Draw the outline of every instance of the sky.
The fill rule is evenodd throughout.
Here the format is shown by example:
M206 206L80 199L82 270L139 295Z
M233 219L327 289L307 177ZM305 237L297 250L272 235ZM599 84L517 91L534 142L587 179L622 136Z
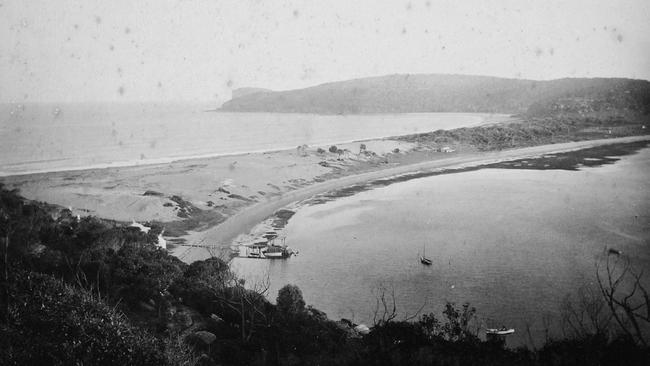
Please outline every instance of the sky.
M0 102L175 101L215 101L219 103L230 99L232 89L243 87L262 87L277 90L295 89L339 80L399 73L434 73L471 74L543 80L566 77L621 77L650 79L650 0L513 1L463 0L444 1L432 0L391 1L387 0L336 1L234 0L119 0L105 1L83 0L0 0Z

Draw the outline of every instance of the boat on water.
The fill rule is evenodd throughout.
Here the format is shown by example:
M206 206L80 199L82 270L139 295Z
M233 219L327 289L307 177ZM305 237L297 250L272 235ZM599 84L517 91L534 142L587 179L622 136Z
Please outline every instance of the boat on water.
M281 259L288 258L292 255L294 254L293 250L285 246L269 246L269 247L262 251L265 258L272 259Z
M269 245L258 243L255 243L247 245L241 246L240 249L241 256L249 258L264 259L283 259L291 257L293 255L297 255L298 252L286 246Z
M486 329L486 335L499 336L504 336L512 334L516 331L512 328L501 327L503 328L490 328Z
M419 256L420 260L421 263L425 265L430 265L432 264L432 260L426 257L425 250L424 246L422 255Z

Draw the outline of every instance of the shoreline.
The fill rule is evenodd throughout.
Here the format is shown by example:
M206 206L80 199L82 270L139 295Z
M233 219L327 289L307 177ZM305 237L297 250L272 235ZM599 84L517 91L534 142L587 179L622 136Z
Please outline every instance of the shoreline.
M214 255L228 258L230 245L236 236L245 233L283 207L319 194L376 180L425 171L448 171L561 151L579 150L593 146L650 139L641 123L613 120L606 123L584 119L565 118L561 119L522 121L507 115L481 114L480 121L467 126L422 133L381 138L369 138L348 143L303 145L294 148L250 153L197 157L156 164L59 171L44 173L0 176L0 181L8 187L18 189L25 198L69 208L75 215L94 216L125 224L137 221L162 230L172 252L186 261L204 259Z
M617 144L650 141L650 136L644 135L605 139L581 141L544 145L492 152L469 154L443 159L438 159L366 172L354 175L349 175L313 184L303 188L290 192L283 196L249 206L234 214L218 225L204 231L191 233L186 237L193 242L203 242L218 243L210 250L203 248L179 246L173 249L172 253L187 262L205 259L217 253L222 257L226 257L232 243L238 236L249 233L253 228L269 218L277 211L315 197L315 196L365 183L369 184L374 181L384 179L388 180L411 175L410 179L437 174L450 174L515 160L537 158L543 155L566 153L596 147Z
M169 156L154 158L117 161L78 166L63 166L55 168L49 168L14 171L6 169L16 166L26 166L45 163L47 161L34 161L23 163L13 163L2 166L0 172L0 178L18 177L45 174L72 172L82 172L94 170L114 169L136 167L151 167L174 163L180 163L198 160L244 156L251 154L276 153L294 149L294 146L278 146L277 148L254 150L246 150L231 152L220 152L192 155ZM477 122L464 124L454 128L469 128L517 120L516 116L507 114L491 113L440 112L435 115L453 115L475 117L481 120ZM315 146L338 145L356 143L407 136L408 135L385 135L371 136L359 139L319 142L311 145ZM432 114L428 112L417 113L395 113L395 115L403 115L407 114L416 115ZM222 112L234 114L261 113L266 112ZM371 116L374 114L351 114L346 116ZM290 113L296 115L311 115L303 113ZM66 159L57 159L54 161L60 161ZM211 111L202 111L206 114ZM386 117L387 114L380 114Z

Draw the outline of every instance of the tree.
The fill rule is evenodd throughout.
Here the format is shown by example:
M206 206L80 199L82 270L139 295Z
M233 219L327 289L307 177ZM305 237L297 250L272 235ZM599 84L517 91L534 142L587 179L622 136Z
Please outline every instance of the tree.
M88 291L70 285L49 275L23 271L17 271L12 274L11 299L11 309L6 326L0 327L0 364L87 365L168 365L164 352L164 344L150 333L131 324L126 317Z
M301 290L295 285L288 284L283 287L278 291L277 304L277 309L281 314L290 315L300 314L304 312L305 308L305 302L304 302Z
M601 268L601 263L597 263L596 268L597 281L605 302L609 308L613 318L627 337L636 343L648 347L648 336L644 331L650 324L650 295L642 282L643 271L637 272L631 265L629 258L622 256L618 253L613 253L605 251L604 256L605 267Z
M456 309L454 303L447 302L443 313L447 320L447 321L442 328L445 338L451 341L474 341L478 340L477 336L471 331L470 327L471 323L475 317L476 310L474 307L470 307L469 303L465 303L462 305L462 309Z
M599 290L584 286L578 289L575 294L566 297L561 307L562 315L562 324L565 332L578 339L586 339L596 336L609 336L608 332L611 330L610 324L613 317L607 306L605 300Z
M331 153L335 153L339 150L338 149L335 145L331 145L333 146L330 146L329 150Z
M376 302L373 317L373 327L380 327L395 321L398 315L397 308L395 290L393 286L390 286L390 290L385 284L379 284L373 291ZM424 301L421 307L412 315L404 314L404 321L409 321L417 317L426 305L426 301Z
M270 285L270 280L268 276L251 285L246 285L245 281L237 278L224 261L218 258L211 258L204 261L198 261L189 266L182 277L177 279L170 289L175 296L182 297L185 303L205 313L214 313L219 315L227 322L239 328L241 343L250 343L254 335L261 333L269 327L272 321L270 314L272 305L264 298Z
M11 257L15 258L22 258L24 253L28 250L28 245L38 241L39 233L44 226L51 225L52 221L51 217L36 204L24 202L23 198L19 196L17 190L6 190L0 182L0 234L2 238L3 246L3 273L2 277L3 287L3 300L5 307L4 311L8 311L8 295L9 275L11 263Z

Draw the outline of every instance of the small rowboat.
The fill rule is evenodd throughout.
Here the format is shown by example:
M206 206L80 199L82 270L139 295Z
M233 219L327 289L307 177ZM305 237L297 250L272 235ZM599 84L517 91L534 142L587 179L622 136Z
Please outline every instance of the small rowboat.
M516 331L512 328L508 328L502 327L503 328L495 329L497 328L486 329L486 334L489 335L494 335L503 336L512 334Z

